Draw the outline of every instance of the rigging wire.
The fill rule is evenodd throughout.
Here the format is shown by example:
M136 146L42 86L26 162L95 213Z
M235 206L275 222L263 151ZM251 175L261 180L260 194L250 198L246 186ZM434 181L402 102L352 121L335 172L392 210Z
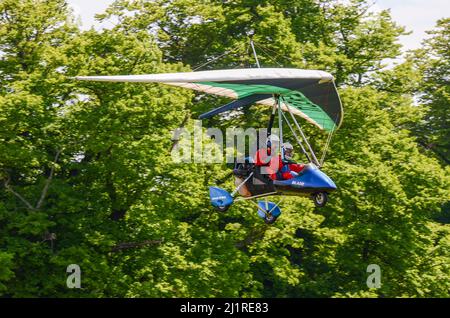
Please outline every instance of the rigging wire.
M306 145L307 145L312 157L315 164L320 167L320 164L311 146L307 140L305 135L304 134L304 133L293 114L289 106L285 103L289 112L290 116L291 114L292 119L294 122L301 135L302 139L305 141Z
M227 55L237 50L236 49L236 48L228 51L227 51L220 55L194 68L193 71L196 71L201 68L208 65ZM237 52L233 55L235 55L239 52Z
M255 43L253 44L259 49L268 57L269 57L270 60L279 66L283 67L284 66L280 63L268 53L259 45Z
M336 127L336 123L337 122L333 121L333 126L327 138L323 151L320 164L322 166L331 141L333 135ZM324 102L324 104L328 105L329 101L329 97L331 88L330 86L326 95L326 100L322 101ZM336 88L334 84L333 82L334 87Z
M283 112L282 115L284 119L294 136L297 142L300 146L303 152L307 158L309 162L313 162L312 161L309 155L303 145L300 139L291 125L286 116L285 116Z
M336 124L334 124L332 129L328 136L326 143L324 147L323 153L320 161L320 165L323 166L323 163L327 152L333 135L334 133Z
M293 59L284 55L280 54L276 51L272 49L270 49L267 47L264 48L268 51L270 51L278 57L282 57L281 58L289 60L290 62L294 64L294 63ZM259 44L254 43L261 49L262 46Z

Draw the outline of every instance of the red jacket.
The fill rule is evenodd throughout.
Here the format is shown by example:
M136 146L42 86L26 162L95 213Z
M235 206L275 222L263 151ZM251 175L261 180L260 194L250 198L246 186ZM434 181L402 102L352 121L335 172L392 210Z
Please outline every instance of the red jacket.
M257 166L262 166L266 167L266 171L269 175L272 180L285 180L293 178L294 176L291 171L298 173L302 171L304 167L304 164L288 163L284 163L281 158L281 155L274 157L269 158L267 151L270 156L270 148L269 151L265 148L258 150L255 155L255 159L254 161Z

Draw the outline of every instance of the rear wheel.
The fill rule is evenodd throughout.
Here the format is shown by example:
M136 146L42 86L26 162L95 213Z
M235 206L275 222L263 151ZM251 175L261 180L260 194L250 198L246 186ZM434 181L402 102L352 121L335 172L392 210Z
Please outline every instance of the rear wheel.
M268 224L273 224L277 219L278 218L271 215L267 215L264 220L265 220L265 223Z
M220 212L224 212L228 210L229 208L229 206L219 206L215 207L216 210Z
M326 204L328 200L328 198L327 193L323 192L320 192L313 194L312 198L316 207L324 207Z

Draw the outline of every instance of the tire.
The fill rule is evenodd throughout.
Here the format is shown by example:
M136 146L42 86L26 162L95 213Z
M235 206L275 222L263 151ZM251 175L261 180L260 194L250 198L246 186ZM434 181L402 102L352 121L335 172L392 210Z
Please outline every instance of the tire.
M316 207L324 207L326 204L328 200L328 196L326 192L320 192L313 194L312 198L314 203Z
M226 212L229 208L231 206L222 206L220 207L215 207L216 210L220 212Z
M278 218L271 215L270 216L266 216L264 220L266 224L273 224L277 219Z

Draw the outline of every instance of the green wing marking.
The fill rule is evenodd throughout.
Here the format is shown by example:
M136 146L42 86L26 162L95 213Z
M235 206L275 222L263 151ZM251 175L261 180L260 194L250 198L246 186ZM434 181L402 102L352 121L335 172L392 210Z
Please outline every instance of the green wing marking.
M234 91L237 95L238 99L255 94L277 94L281 95L286 103L290 106L300 111L313 120L325 130L330 131L335 128L335 123L321 107L311 101L299 91L270 85L259 85L237 84L210 82L198 82L198 84L208 85L214 87L218 87Z

